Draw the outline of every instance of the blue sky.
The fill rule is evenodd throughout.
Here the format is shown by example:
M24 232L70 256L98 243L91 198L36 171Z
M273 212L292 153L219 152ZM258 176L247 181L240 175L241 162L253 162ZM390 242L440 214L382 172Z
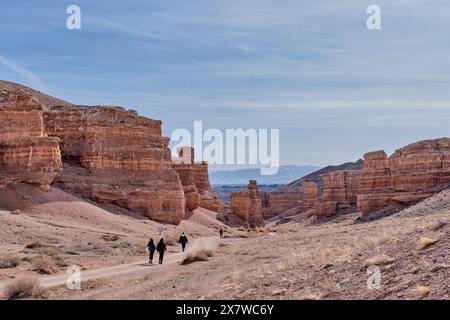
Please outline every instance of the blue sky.
M2 0L0 6L0 78L24 84L78 104L99 104L120 105L138 110L143 115L163 121L165 135L169 135L176 128L192 128L194 120L203 120L205 128L280 128L281 141L281 163L286 164L324 165L356 160L365 152L380 149L390 152L408 143L423 139L449 136L450 104L450 40L448 33L450 22L450 3L446 0L370 0L277 0L252 0L228 1L222 0L54 1L20 1ZM369 31L366 27L366 8L372 4L380 5L382 12L382 31ZM82 12L82 31L66 30L66 8L72 4L80 5Z

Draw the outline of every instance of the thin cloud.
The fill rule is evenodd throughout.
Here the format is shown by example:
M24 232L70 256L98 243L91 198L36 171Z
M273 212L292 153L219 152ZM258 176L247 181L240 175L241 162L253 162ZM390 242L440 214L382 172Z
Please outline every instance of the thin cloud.
M37 89L41 90L45 90L48 86L44 83L42 81L38 75L29 70L28 70L19 64L4 57L0 55L0 63L14 72L18 75L26 79L31 85Z

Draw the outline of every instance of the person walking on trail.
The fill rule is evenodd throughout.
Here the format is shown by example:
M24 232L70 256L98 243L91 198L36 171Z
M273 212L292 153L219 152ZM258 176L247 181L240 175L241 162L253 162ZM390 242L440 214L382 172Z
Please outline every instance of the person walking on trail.
M156 249L156 247L153 239L150 239L147 245L149 256L149 263L152 264L153 264L153 259L154 253Z
M181 236L180 237L178 242L180 243L182 247L182 251L184 252L186 247L187 242L188 244L188 239L184 232L183 232Z
M223 228L220 228L219 232L221 240L223 238L223 234L224 234Z
M164 254L167 250L166 245L163 238L162 237L157 245L156 250L158 251L159 255L159 264L162 264L163 262Z

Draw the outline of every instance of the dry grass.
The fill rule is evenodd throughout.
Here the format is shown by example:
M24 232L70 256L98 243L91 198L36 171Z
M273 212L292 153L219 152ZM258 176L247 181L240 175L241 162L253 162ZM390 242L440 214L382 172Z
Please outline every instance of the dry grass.
M14 268L20 265L21 260L19 257L15 256L10 256L2 255L4 256L0 256L0 269L9 269Z
M413 294L414 298L418 299L422 299L426 297L430 294L431 290L427 287L423 286L419 286L413 290Z
M296 269L299 265L300 260L299 258L294 256L277 263L276 268L276 270L281 272L288 271Z
M317 300L317 297L316 297L312 295L302 295L295 297L295 300L306 300L304 301L313 300Z
M21 278L23 279L18 279L11 282L11 283L7 284L4 290L4 295L7 300L12 300L28 298L38 293L39 289L39 283L37 279L33 278Z
M53 260L49 257L39 257L35 259L34 258L32 266L32 270L37 272L41 274L54 274L57 270L57 268Z
M421 238L417 243L416 246L416 250L420 251L436 243L438 240L426 237L425 238Z
M39 242L34 242L29 244L28 244L24 247L27 249L37 249L51 247L50 245L43 244Z
M213 252L210 250L201 250L190 253L188 253L181 262L180 264L183 265L187 265L195 262L208 261L208 258L213 256Z
M365 265L366 266L375 265L380 266L390 264L394 262L395 260L395 258L393 258L385 254L381 254L372 257L366 260Z

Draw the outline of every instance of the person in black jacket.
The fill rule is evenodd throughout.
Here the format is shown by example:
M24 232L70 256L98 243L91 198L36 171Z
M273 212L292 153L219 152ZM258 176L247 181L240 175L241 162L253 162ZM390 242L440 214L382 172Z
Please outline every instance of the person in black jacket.
M149 254L149 263L151 264L153 263L153 259L154 253L156 249L156 247L154 243L153 239L150 239L150 240L147 245L148 250Z
M182 250L184 253L186 245L188 243L188 239L184 232L183 232L181 236L180 237L178 242L180 243L182 247Z
M157 245L156 250L158 251L159 255L159 264L162 264L163 262L164 255L165 251L167 251L166 245L163 238L162 237Z

